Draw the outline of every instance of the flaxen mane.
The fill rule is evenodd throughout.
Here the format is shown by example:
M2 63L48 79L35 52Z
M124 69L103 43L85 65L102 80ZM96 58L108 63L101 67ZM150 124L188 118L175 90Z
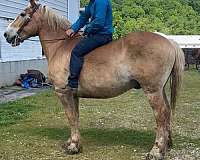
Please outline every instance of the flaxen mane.
M52 9L46 6L42 6L44 7L41 7L42 12L45 19L47 19L48 25L55 31L56 31L61 28L65 29L65 30L71 26L70 22L64 17L60 15L55 11Z

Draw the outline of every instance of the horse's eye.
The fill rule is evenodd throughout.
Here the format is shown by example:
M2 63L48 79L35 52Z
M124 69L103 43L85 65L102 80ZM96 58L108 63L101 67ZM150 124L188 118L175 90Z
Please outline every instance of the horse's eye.
M21 13L20 15L21 17L25 17L27 15L25 13Z

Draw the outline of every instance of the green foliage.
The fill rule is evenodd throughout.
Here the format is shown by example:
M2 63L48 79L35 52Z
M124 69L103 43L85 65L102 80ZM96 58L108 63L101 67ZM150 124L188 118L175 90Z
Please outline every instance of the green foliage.
M113 25L114 23L115 31L114 38L119 38L125 35L130 32L139 31L152 31L152 32L156 31L161 32L167 34L200 34L200 0L142 0L144 1L138 0L112 0L114 20ZM83 7L89 0L82 0L81 3Z
M80 0L80 6L83 7L90 1L88 0Z
M118 38L132 31L152 31L152 32L156 31L161 32L167 34L200 34L200 1L196 1L182 0L179 1L175 0L145 0L141 1L137 0L124 0L122 6L121 4L121 9L115 9L117 1L113 0L114 14L114 24L116 31L114 37Z

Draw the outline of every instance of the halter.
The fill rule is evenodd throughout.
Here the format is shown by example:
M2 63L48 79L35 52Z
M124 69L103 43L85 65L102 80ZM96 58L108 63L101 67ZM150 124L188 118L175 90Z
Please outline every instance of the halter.
M31 20L34 14L39 8L41 4L37 4L39 5L34 5L33 10L33 12L28 16L26 16L25 22L23 24L19 29L17 32L17 36L20 40L21 39L20 34L26 25L28 25L28 24Z
M23 42L23 40L20 35L20 34L23 30L26 25L28 25L28 24L31 20L34 14L39 8L41 5L42 4L37 4L39 5L34 5L33 10L32 14L31 12L29 16L26 16L25 22L23 24L19 29L17 32L17 33L15 40L15 44L17 40L20 40L20 42ZM54 42L56 41L69 39L69 37L65 37L63 38L53 39L41 40L43 41L50 42ZM75 38L80 37L81 35L81 37L84 35L78 34L75 36L73 37ZM34 41L33 39L32 41Z

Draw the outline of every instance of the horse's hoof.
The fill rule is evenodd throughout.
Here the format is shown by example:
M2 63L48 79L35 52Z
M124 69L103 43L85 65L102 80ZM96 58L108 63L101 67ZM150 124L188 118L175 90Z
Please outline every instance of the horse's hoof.
M159 155L153 155L152 153L148 153L147 155L146 153L146 160L164 160L164 156L162 155L163 156Z
M161 153L159 148L154 146L150 152L150 154L149 152L146 156L146 160L164 160L164 155L165 154Z
M63 150L64 148L65 153L70 154L68 155L72 155L80 153L82 151L82 147L77 143L73 142L71 143L67 143L62 146Z
M146 160L153 160L154 159L153 155L152 155L149 153L147 153L146 156Z
M173 145L173 143L171 139L168 141L168 143L167 148L168 146L167 150L168 152L172 149Z

